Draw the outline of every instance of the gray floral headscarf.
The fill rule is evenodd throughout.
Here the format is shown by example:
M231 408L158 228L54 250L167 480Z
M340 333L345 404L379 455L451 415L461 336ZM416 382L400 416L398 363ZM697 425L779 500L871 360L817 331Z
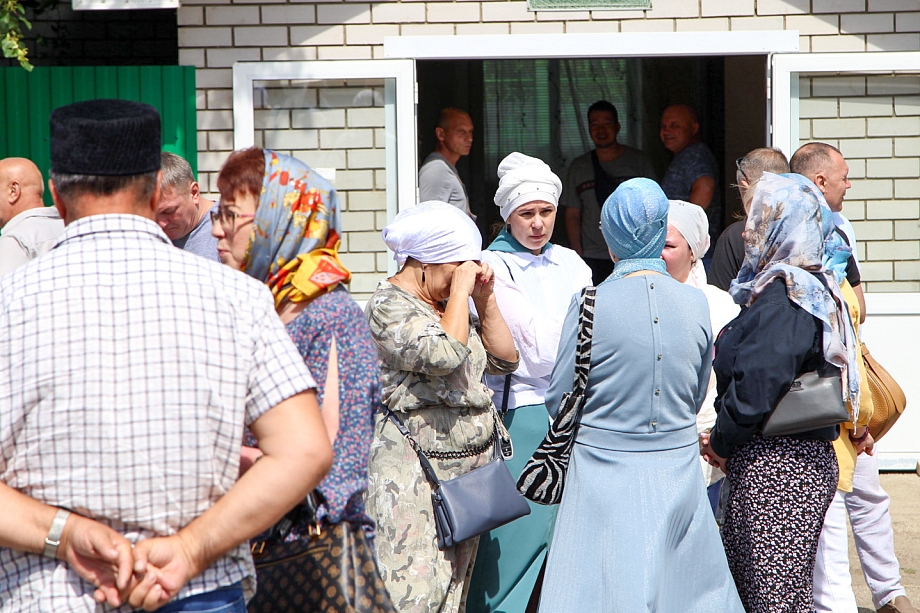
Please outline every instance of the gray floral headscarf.
M736 303L748 307L778 277L783 277L789 299L822 322L824 356L827 361L841 369L845 399L850 398L854 424L859 414L859 371L856 363L858 346L849 314L833 274L823 266L825 243L834 232L834 224L827 221L832 212L823 203L823 196L811 182L799 175L777 175L766 172L756 185L744 232L745 260L729 291ZM817 278L815 274L824 276L826 286Z

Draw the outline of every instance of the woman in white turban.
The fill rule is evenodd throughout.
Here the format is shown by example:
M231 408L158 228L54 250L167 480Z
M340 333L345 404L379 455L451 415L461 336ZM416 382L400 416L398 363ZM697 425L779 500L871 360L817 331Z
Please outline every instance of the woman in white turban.
M694 204L678 200L670 200L666 241L661 257L665 261L668 273L676 280L700 289L705 294L709 307L713 336L717 337L722 328L738 315L740 309L728 293L708 283L702 260L710 245L709 224L703 209ZM717 419L714 404L716 393L715 377L711 376L709 382L707 393L697 417L697 428L700 433L710 430ZM710 503L715 514L718 503L724 473L701 458L701 463Z
M380 284L365 308L380 361L383 403L401 421L430 460L440 480L453 478L489 462L493 457L494 430L506 439L507 433L491 406L491 392L482 382L483 373L500 375L513 372L519 364L514 342L496 303L492 268L480 260L481 234L468 216L454 206L440 202L425 202L400 213L383 231L383 238L402 268ZM375 435L370 454L367 511L377 524L376 550L380 569L395 608L402 613L448 613L463 610L467 582L480 539L468 539L444 550L437 549L430 484L422 471L417 453L390 418L379 413L375 418ZM471 318L470 300L478 313L478 319Z
M544 397L555 362L563 322L572 295L591 283L591 270L574 251L550 243L562 187L561 182L544 161L516 152L507 156L498 167L499 187L493 199L507 225L482 254L482 261L494 270L496 300L520 352L520 363L515 373L504 376L487 376L486 381L495 394L493 399L502 414L514 442L515 454L507 467L517 476L547 432L548 424ZM467 603L467 613L524 612L531 598L551 540L557 507L531 504L531 514L482 536Z

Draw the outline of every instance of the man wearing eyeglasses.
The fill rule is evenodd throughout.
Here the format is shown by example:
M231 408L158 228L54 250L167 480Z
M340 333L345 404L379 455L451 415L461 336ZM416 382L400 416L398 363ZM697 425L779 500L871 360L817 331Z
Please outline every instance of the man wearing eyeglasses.
M720 236L713 251L712 263L707 275L709 283L727 292L742 265L745 256L743 234L746 219L741 219L728 226ZM780 150L773 148L758 148L735 160L736 168L736 182L746 215L750 203L744 196L761 177L765 171L780 175L789 172L789 165L785 155Z
M216 240L211 234L211 220L208 212L215 207L215 203L201 195L199 184L194 179L191 167L184 158L169 152L162 152L161 157L162 167L161 196L156 211L156 221L175 246L214 261L218 261Z
M273 300L265 284L173 247L154 220L160 185L160 116L151 106L122 100L93 100L60 107L51 114L51 195L67 227L50 252L0 279L0 547L0 613L31 611L97 612L102 604L168 612L244 613L256 579L247 541L274 523L319 483L331 464L332 452L317 404L314 381L274 309ZM257 437L263 457L243 475L238 475L245 426Z

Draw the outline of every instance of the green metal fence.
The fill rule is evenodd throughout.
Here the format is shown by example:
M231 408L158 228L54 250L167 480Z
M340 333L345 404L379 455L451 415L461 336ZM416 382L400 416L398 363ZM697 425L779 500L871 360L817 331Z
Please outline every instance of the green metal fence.
M49 115L54 108L74 102L103 98L127 99L147 103L159 110L162 118L163 149L186 157L197 177L197 139L194 67L172 66L120 66L116 67L37 67L30 73L18 67L0 68L0 159L8 157L26 157L36 163L47 180L50 167ZM50 197L46 189L45 203L51 205Z

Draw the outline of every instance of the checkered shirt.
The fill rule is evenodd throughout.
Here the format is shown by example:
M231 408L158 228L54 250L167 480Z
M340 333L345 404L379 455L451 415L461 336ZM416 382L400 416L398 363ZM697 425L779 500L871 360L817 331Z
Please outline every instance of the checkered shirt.
M103 522L133 540L175 533L213 505L237 480L243 429L279 402L316 385L276 314L268 288L243 274L172 246L155 223L134 215L98 215L70 223L52 251L0 280L0 479L9 486L46 504L62 507ZM92 599L93 587L60 561L0 547L0 612L58 612L103 611ZM223 557L179 592L180 599L241 581L251 589L255 572L245 543Z

